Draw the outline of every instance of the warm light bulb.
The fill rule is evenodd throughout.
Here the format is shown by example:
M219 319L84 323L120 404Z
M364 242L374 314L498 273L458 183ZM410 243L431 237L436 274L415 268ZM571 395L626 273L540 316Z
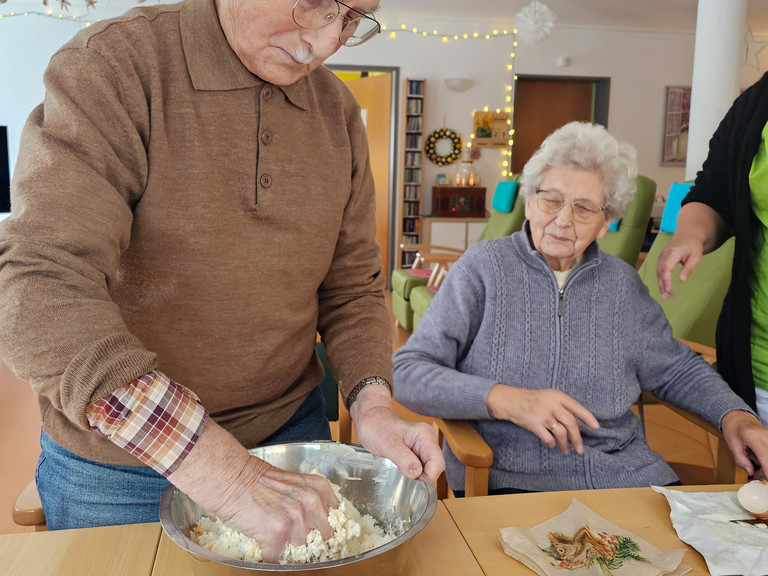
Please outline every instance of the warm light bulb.
M511 102L511 96L507 96L506 99L507 102Z
M499 109L498 107L496 110L496 113L500 113L501 111L500 107Z
M395 39L396 37L396 32L392 31L390 34L390 38Z
M438 33L438 31L437 30L433 30L433 35L437 35Z
M388 25L385 24L381 25L381 27L382 31L386 31L387 30L387 26Z
M459 36L458 35L454 35L454 40L458 40L459 38Z
M421 34L425 37L427 36L427 32L425 31Z
M506 85L505 87L505 91L510 91L512 90L512 86L510 85Z
M476 32L473 33L473 38L477 38L478 37L478 33Z
M516 42L515 40L513 43L513 47L514 46L516 47L518 44L517 40Z
M518 79L518 77L515 73L515 75L513 75L513 79L516 80Z
M402 30L406 30L407 28L406 24L402 24L401 27Z
M466 34L463 34L463 39L467 39L468 38L468 34L464 33Z
M417 28L414 27L412 30L413 33L417 33L418 32Z
M513 68L514 67L510 64L508 64L506 68L509 71L511 71Z
M513 33L516 34L518 33L518 30L517 29L513 29Z
M492 32L495 37L496 34L497 36L499 32L497 31L499 30L493 30Z
M489 109L488 106L486 106L483 108L484 112L488 112Z
M512 146L513 145L513 141L511 138L508 142L509 146Z
M449 38L444 36L443 38L442 36L442 41L443 43L447 43L449 42Z
M509 165L508 161L505 161L501 164L506 167Z

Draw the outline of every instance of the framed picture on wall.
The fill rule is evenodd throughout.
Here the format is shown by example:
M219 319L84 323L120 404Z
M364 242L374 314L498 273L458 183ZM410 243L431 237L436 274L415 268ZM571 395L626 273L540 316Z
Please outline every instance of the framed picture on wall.
M503 112L473 111L474 145L480 148L507 148L509 139L509 113Z
M447 186L448 184L448 179L447 174L443 173L439 173L438 175L437 173L437 179L436 181L438 186Z
M686 162L690 109L691 87L679 86L666 86L662 155L661 166L684 166Z

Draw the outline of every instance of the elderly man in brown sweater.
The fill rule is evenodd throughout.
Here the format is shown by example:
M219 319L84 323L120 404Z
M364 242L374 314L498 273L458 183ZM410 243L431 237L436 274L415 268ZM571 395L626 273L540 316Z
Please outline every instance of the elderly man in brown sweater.
M361 44L381 31L372 14L377 0L186 0L180 4L140 8L82 31L53 56L45 75L46 97L26 122L12 186L12 215L0 227L0 349L3 359L39 393L43 427L37 482L50 528L156 521L158 500L169 481L232 527L263 541L265 559L275 559L287 540L298 544L316 526L328 537L327 509L337 501L322 478L283 472L248 454L246 448L266 441L305 439L329 435L318 385L323 371L313 346L319 331L350 409L360 442L373 453L391 458L406 476L436 478L444 466L431 427L399 420L391 405L391 328L383 297L385 282L375 236L373 183L360 107L343 84L320 64L343 45Z

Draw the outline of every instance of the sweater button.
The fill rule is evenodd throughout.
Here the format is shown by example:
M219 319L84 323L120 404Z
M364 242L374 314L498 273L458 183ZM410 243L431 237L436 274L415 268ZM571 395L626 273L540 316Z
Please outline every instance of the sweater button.
M262 132L261 138L262 142L266 145L269 145L272 141L273 137L273 133L269 130L266 130Z
M264 188L268 188L271 186L272 182L272 177L268 174L263 174L260 178L260 182L262 187Z
M273 94L273 91L271 87L265 87L262 92L263 99L266 101L270 100Z

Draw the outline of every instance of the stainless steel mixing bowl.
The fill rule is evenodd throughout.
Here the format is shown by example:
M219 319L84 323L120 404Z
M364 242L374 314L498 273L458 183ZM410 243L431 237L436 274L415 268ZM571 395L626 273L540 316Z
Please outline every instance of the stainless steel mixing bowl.
M323 441L264 445L249 452L282 469L300 472L318 471L340 487L341 494L351 501L362 514L370 514L385 531L391 529L398 535L394 540L364 553L333 561L303 564L256 563L231 559L212 552L194 543L189 537L190 530L206 512L175 487L170 487L161 498L159 515L162 527L171 540L201 560L198 573L205 574L206 562L228 565L232 574L249 571L300 573L321 570L330 575L355 574L397 574L408 553L408 542L431 520L436 508L436 494L434 486L425 477L415 480L404 477L390 460L376 457L359 446ZM375 561L365 561L378 556Z

